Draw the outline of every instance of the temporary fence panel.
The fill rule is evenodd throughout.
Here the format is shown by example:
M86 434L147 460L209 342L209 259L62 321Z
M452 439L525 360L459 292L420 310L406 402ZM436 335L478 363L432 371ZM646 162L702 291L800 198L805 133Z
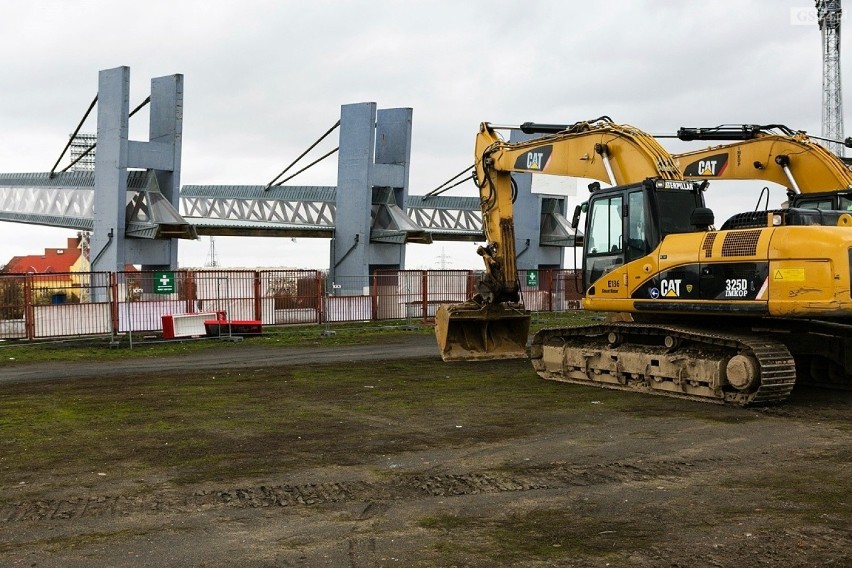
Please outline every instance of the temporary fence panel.
M375 318L379 320L394 319L399 319L405 317L403 304L399 294L400 288L401 273L398 271L382 271L375 274L372 280L372 293L375 299Z
M269 324L319 323L322 305L324 277L319 271L307 270L273 270L260 272L260 294L263 305L263 324ZM267 320L267 314L271 309L271 315Z
M112 326L111 317L111 307L109 303L92 303L90 304L73 304L38 306L34 306L33 312L34 318L34 338L43 338L82 335L107 335L111 333Z
M254 320L262 318L270 323L274 317L272 311L272 302L268 303L266 318L260 312L264 310L258 304L259 300L256 288L258 283L257 273L253 271L200 270L193 273L195 307L195 311L212 312L225 311L227 320Z
M429 290L425 271L398 271L397 285L396 290L391 290L392 294L391 298L397 307L392 316L384 319L424 318L424 305L428 305Z
M554 293L554 311L564 311L581 309L582 287L582 280L580 271L570 269L554 271L553 287Z
M373 304L371 296L329 296L325 299L324 322L344 322L369 321L373 319Z
M24 339L27 337L26 330L26 320L23 318L10 318L0 320L0 339Z
M377 319L400 319L417 318L423 320L433 319L438 305L445 303L456 303L464 301L469 297L470 277L472 273L468 271L404 271L379 271L375 276L375 294L377 298Z
M552 305L551 292L548 286L551 280L549 277L549 271L543 270L518 270L518 277L520 285L520 290L525 308L533 312L543 312L550 311Z
M63 336L110 334L112 329L111 318L111 273L58 273L29 275L29 284L32 288L31 329L28 335L33 338L42 338Z
M116 333L137 332L154 332L162 330L162 316L188 313L193 307L187 296L191 281L185 271L127 271L117 273L115 281L115 289L114 324Z
M519 279L522 297L526 308L534 312L553 312L579 309L580 305L579 301L581 296L575 287L579 276L574 270L555 269L547 270L519 270Z
M32 303L27 301L27 284L25 275L0 274L0 339L18 339L27 337L26 316L28 306Z
M375 319L374 300L371 289L371 278L358 276L342 276L338 275L329 282L327 277L323 319L327 322L368 321Z
M169 315L181 315L186 313L186 302L181 300L167 300L163 301L117 302L118 332L156 331L162 330L162 317Z
M427 286L429 293L427 297L427 320L433 320L438 307L443 304L453 304L465 302L475 295L474 283L484 275L481 271L459 270L444 270L440 271L427 271Z

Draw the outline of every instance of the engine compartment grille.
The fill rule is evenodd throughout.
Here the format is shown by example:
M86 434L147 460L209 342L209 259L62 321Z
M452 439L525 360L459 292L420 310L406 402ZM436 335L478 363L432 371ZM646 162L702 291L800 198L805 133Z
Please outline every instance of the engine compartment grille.
M759 238L762 231L758 230L746 230L742 231L734 231L726 234L723 242L722 253L722 257L737 256L752 256L756 255Z

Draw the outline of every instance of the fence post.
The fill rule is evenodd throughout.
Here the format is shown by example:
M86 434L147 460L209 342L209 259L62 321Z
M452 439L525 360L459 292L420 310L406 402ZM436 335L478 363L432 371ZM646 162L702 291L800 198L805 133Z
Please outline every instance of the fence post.
M34 277L32 273L28 273L24 278L24 302L25 308L24 310L26 337L30 340L34 339L35 335L35 326L33 288L33 284L32 280Z
M316 283L314 288L316 292L314 300L317 314L317 323L322 323L326 319L324 299L324 291L325 287L323 284L324 278L320 271L315 271L314 274Z
M428 284L428 270L421 270L421 293L422 311L422 315L421 319L423 323L427 322L429 317L428 312L428 306L429 304L428 299L429 295Z
M108 275L108 283L109 291L108 295L110 303L111 335L115 336L120 332L119 313L119 309L118 305L119 301L118 282L117 273L111 271ZM90 282L95 280L96 273L90 273ZM129 298L125 297L125 302L129 302Z
M539 272L543 276L539 278L539 285L541 289L542 282L546 282L545 291L547 302L547 312L553 312L553 285L554 277L553 279L554 271L551 269Z
M196 299L195 280L194 272L190 270L184 270L184 279L183 277L184 284L185 306L185 310L188 314L196 312L195 299Z
M262 321L262 312L261 289L261 279L259 271L254 271L254 296L255 320Z
M371 303L371 321L378 321L378 273L375 272L368 276L368 286L370 287Z

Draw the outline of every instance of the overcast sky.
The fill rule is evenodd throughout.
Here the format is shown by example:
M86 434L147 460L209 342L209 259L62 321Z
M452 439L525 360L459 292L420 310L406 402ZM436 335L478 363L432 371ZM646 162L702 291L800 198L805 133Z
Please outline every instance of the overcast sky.
M652 133L671 133L681 126L712 126L724 123L781 123L819 135L821 127L821 36L815 22L799 26L813 15L813 0L663 0L583 2L569 0L337 1L215 1L32 0L0 3L0 46L4 61L0 84L0 172L48 172L97 91L98 70L125 65L131 68L131 108L149 95L150 78L180 73L185 79L182 184L265 184L337 121L342 104L373 101L381 108L413 107L411 194L425 194L472 162L473 142L480 121L517 125L525 121L568 123L604 115ZM328 240L216 238L218 261L225 266L286 266L328 268ZM0 223L0 265L11 257L62 245L72 231L13 223ZM479 268L479 258L470 242L408 246L408 268L439 268L443 249L447 268ZM706 197L720 219L739 209L752 209L760 188L716 182ZM332 159L289 182L298 185L336 185L336 162ZM209 247L207 239L180 243L180 266L203 266ZM131 139L147 139L147 114L131 118ZM851 56L847 40L841 55L848 87ZM450 194L475 196L470 182ZM783 201L783 188L773 186L773 202ZM330 138L315 156L337 145ZM702 147L666 144L673 151ZM849 133L849 92L844 100ZM83 130L95 132L94 115Z

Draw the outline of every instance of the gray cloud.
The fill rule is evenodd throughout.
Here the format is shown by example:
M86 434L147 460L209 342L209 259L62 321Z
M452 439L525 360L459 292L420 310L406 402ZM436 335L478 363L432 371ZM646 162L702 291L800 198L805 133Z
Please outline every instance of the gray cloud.
M374 100L382 107L414 107L411 193L425 193L472 162L473 137L480 122L572 122L605 114L652 132L670 132L683 125L706 126L727 122L778 122L819 134L821 96L820 34L816 26L791 26L791 10L812 7L811 0L612 1L595 3L555 0L469 2L368 0L346 1L165 1L59 1L5 2L0 9L0 47L5 55L0 84L0 171L48 171L97 90L97 71L125 64L131 67L131 105L146 97L150 78L179 72L185 75L183 184L265 183L337 120L341 104ZM327 244L322 242L219 239L219 257L227 264L327 265ZM61 244L67 232L0 222L0 260ZM336 164L330 162L292 181L299 184L335 184ZM440 247L411 247L408 264L435 266ZM202 265L208 247L204 242L182 245L181 262ZM479 266L469 244L451 245L456 266ZM719 189L745 208L753 207L757 191ZM143 112L132 120L131 135L144 138L147 118ZM472 184L453 192L473 196ZM841 60L849 61L848 45Z

